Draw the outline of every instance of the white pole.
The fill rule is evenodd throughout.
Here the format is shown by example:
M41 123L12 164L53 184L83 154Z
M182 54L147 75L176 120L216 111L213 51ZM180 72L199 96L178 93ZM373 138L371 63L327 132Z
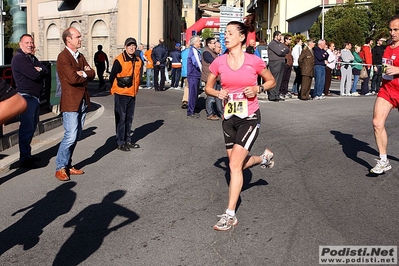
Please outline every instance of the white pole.
M322 0L322 28L321 39L324 39L324 0Z

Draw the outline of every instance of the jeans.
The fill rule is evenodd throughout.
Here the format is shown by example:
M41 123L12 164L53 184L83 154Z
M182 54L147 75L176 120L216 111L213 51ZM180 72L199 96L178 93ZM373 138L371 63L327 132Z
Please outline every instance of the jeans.
M64 136L61 142L57 153L56 162L56 169L57 171L63 168L72 168L72 156L78 140L80 138L83 128L87 111L87 105L84 99L82 101L77 112L63 112L62 115L63 116Z
M351 89L351 93L357 92L357 84L359 79L359 75L354 75L352 88Z
M222 102L219 98L211 96L208 95L206 99L206 110L207 116L216 115L217 115L218 112L220 116L224 113L223 112ZM220 91L221 87L220 83L218 82L217 81L214 88L219 91ZM216 106L217 112L214 111L213 105L215 102Z
M172 76L171 83L171 87L178 87L179 85L180 78L181 74L181 68L172 68L171 75Z
M147 78L146 83L147 88L149 88L153 86L154 82L154 69L152 68L147 68L146 70L146 74Z
M325 78L325 66L323 65L315 65L314 67L314 71L315 77L314 75L315 83L313 94L313 98L317 96L319 97L322 96L323 90L324 92Z
M27 104L27 108L25 112L20 115L19 137L19 141L20 161L22 162L31 159L31 147L30 145L36 129L39 119L39 112L40 106L39 99L31 95L23 94L22 97L26 100Z
M135 102L136 98L134 97L124 95L114 94L114 109L115 115L116 135L117 145L119 146L131 141L131 129L134 116Z

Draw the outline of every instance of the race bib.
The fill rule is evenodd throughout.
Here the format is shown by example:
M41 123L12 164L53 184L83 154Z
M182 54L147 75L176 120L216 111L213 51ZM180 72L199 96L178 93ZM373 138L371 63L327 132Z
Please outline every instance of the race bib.
M229 96L228 100L225 105L224 112L224 116L226 117L230 117L234 115L241 117L247 117L248 115L248 101L244 93L240 93L233 93L229 94Z

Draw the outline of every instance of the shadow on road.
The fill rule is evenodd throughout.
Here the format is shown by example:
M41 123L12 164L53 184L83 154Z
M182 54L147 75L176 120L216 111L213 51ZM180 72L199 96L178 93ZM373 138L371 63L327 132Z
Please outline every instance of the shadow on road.
M51 223L58 217L69 212L74 204L76 197L76 193L71 190L76 184L76 182L67 182L69 183L64 183L53 190L47 193L45 197L33 204L17 211L12 214L12 217L22 212L29 210L21 219L1 232L0 233L0 256L5 252L17 245L23 245L23 250L28 250L35 246L39 241L44 228Z
M243 172L243 177L244 181L243 186L241 191L244 191L251 188L255 186L264 186L268 185L268 182L263 179L259 179L256 181L251 183L252 179L252 173L249 169L245 169ZM213 164L217 167L225 171L225 177L227 185L229 185L230 181L230 173L228 165L229 164L228 157L223 157L219 159ZM239 197L237 204L236 211L239 207L241 202L241 197Z
M366 161L358 157L358 152L364 152L378 157L379 155L378 151L370 147L368 143L354 138L352 134L347 134L337 131L333 130L329 132L336 137L335 138L339 143L342 147L343 152L346 156L352 160L368 169L372 169L373 165L371 165ZM390 160L399 161L399 159L395 157L387 155ZM365 176L374 177L378 175L368 173L370 174Z
M75 230L62 246L55 258L53 265L57 266L62 265L66 265L70 266L77 265L86 260L92 254L100 248L106 236L115 231L139 219L139 216L134 212L126 208L115 203L118 200L126 194L126 190L116 190L109 193L104 198L101 203L91 205L87 207L69 221L65 223L64 227L75 227ZM113 220L116 216L121 216L127 218L122 222L112 227L108 228Z
M133 142L131 143L135 143L142 139L148 135L154 132L160 128L164 123L164 120L157 120L155 121L141 126L135 129L132 133L133 133L131 141Z
M40 160L40 161L34 163L40 167L38 168L43 168L47 166L52 158L56 156L59 147L59 143L56 145L35 155L36 156L41 159ZM10 180L15 177L30 171L30 169L24 168L20 168L20 163L21 162L17 161L13 163L12 163L9 168L10 170L15 169L17 169L16 170L1 178L0 179L0 185ZM82 134L80 139L79 140L77 145L79 146L79 141L80 141L91 136L96 134L95 131L98 127L90 127L82 131ZM54 173L56 168L54 164Z

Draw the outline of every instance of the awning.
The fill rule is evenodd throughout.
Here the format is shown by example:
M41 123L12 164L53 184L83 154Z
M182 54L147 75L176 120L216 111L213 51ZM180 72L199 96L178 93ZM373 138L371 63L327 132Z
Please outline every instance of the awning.
M317 20L322 11L322 7L318 6L314 8L296 16L289 19L287 19L288 25L288 32L294 33L300 33L307 32Z

